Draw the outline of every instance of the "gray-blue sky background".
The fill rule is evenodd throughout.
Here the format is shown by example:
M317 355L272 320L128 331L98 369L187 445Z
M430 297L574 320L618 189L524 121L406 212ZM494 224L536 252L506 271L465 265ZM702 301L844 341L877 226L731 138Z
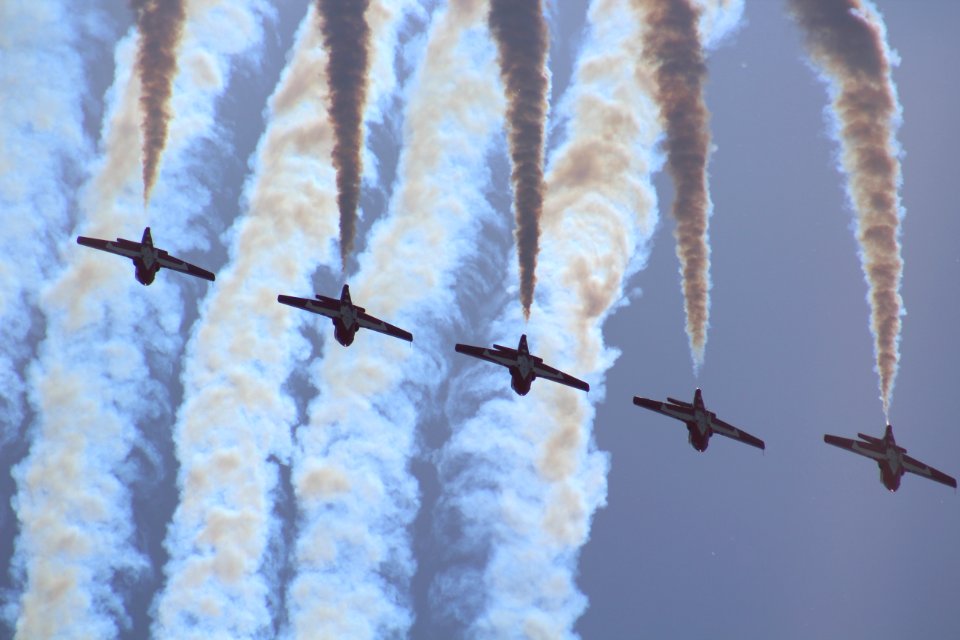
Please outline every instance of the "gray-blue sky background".
M585 638L817 638L951 637L960 632L960 502L950 489L908 475L896 495L885 491L874 463L823 444L822 433L880 435L883 425L862 274L842 177L836 168L837 146L828 134L826 89L807 62L799 33L780 0L747 0L744 22L710 57L706 97L716 149L710 158L712 277L710 329L701 377L692 375L669 209L672 185L662 172L655 177L661 218L648 264L625 285L631 299L605 326L606 343L623 352L606 377L606 395L598 406L594 430L598 448L611 454L607 506L597 512L579 563L578 585L591 602L575 629ZM960 135L960 80L955 72L960 6L950 0L878 0L899 65L893 73L903 108L903 233L905 318L891 419L899 442L910 454L953 475L960 473L960 429L956 366L960 353L954 332L960 324L960 223L954 191ZM206 151L214 165L199 179L213 186L212 227L227 228L242 209L239 192L263 125L262 109L276 82L307 2L278 2L277 21L267 26L261 62L237 74L220 109L221 126L232 147ZM423 494L411 541L418 569L411 583L415 638L457 637L465 629L430 595L434 578L453 562L433 528L439 486L434 457L449 435L444 406L424 410L421 452L412 464ZM176 505L177 463L165 423L145 428L161 462L132 484L139 542L153 562L152 576L135 584L127 601L132 623L124 637L146 637L151 625L151 601L162 584L164 529ZM688 398L699 384L708 406L726 420L767 441L765 453L717 437L703 455L690 448L683 425L632 406L631 395ZM369 143L379 159L379 189L364 188L356 255L363 250L370 225L384 211L396 170L402 100L386 125L373 128ZM17 489L7 469L27 452L29 418L2 439L0 582L5 598L23 588L9 574L16 523L9 501ZM556 1L552 29L553 107L567 84L581 39L586 1ZM112 48L131 18L116 5L115 23L90 43L87 128L93 136L100 126L105 89L112 80ZM494 263L511 260L507 152L501 142L502 157L492 163L489 199L507 223L486 228ZM317 354L336 347L324 321L308 334ZM295 506L283 471L276 513L289 520ZM330 294L339 287L339 274L322 271L313 279L317 291ZM473 331L496 313L470 308L462 328ZM226 247L215 242L208 259L218 267L226 258ZM289 557L271 569L283 580L294 570ZM185 327L195 318L195 307L187 305ZM501 300L494 273L487 287ZM175 404L182 392L172 380L171 397ZM463 368L450 347L452 371ZM451 337L473 343L477 334Z

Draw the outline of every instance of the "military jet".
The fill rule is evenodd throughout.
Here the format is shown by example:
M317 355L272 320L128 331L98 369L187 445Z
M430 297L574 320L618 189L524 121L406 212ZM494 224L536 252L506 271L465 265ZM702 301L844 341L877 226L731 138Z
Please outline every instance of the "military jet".
M633 404L684 422L688 430L690 444L698 451L702 452L707 449L710 437L716 433L761 449L765 449L765 442L717 418L716 413L706 410L702 397L701 388L696 388L692 404L668 397L666 403L636 396L633 399Z
M137 242L120 238L115 241L111 241L81 236L76 237L78 244L130 258L135 266L135 277L142 285L149 285L154 281L156 274L162 267L211 281L215 281L215 274L170 255L164 250L156 248L153 243L150 227L145 227L141 242Z
M492 349L456 343L455 348L457 352L491 362L509 368L511 376L511 387L520 396L526 395L529 391L533 380L539 377L585 391L589 391L589 384L544 364L542 358L530 355L528 348L526 334L520 337L517 349L510 348L495 344Z
M901 479L905 472L913 473L957 489L957 481L952 477L928 466L909 456L905 455L907 450L897 445L893 435L892 426L888 424L882 439L858 432L859 441L827 434L823 436L825 442L875 460L879 467L881 480L887 489L893 492L899 488Z
M342 346L350 346L353 342L357 331L361 328L365 328L408 341L413 341L412 334L366 313L364 308L353 304L349 292L349 288L347 284L343 285L340 299L331 298L317 294L315 300L283 295L279 295L277 299L280 303L322 315L331 318L335 329L335 338Z

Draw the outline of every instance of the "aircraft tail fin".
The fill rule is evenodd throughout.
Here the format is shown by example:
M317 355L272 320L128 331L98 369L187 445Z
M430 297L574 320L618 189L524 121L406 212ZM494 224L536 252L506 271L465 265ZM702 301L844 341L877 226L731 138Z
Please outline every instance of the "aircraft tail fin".
M699 387L695 390L694 399L694 406L697 408L704 408L704 404L702 396L702 392Z
M526 334L522 334L519 341L518 346L518 352L529 354L529 350L528 347Z
M152 246L153 242L152 241L152 236L150 226L146 226L144 230L141 240L142 244L146 244Z
M340 300L346 302L352 304L348 284L344 284L342 288Z

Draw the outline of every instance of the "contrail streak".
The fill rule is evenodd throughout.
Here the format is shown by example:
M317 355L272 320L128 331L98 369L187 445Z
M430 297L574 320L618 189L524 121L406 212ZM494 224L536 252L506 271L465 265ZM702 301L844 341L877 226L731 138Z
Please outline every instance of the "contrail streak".
M515 234L519 265L521 303L525 317L529 318L536 281L536 270L544 192L543 168L545 123L548 109L547 99L549 80L546 68L549 38L541 0L491 0L489 19L490 30L498 46L500 67L508 102L507 114L516 222Z
M459 523L454 539L441 541L466 552L468 558L439 577L432 590L437 604L468 624L468 637L569 638L588 601L575 585L577 556L588 538L592 514L605 503L608 456L598 451L592 437L593 406L603 395L603 376L618 354L603 344L601 327L608 314L622 301L625 279L644 265L657 219L656 196L649 177L661 165L655 150L661 133L655 105L647 91L654 81L639 63L642 23L632 19L628 0L595 0L589 8L589 34L570 89L558 112L569 120L566 140L552 156L547 179L537 313L529 328L533 350L552 364L592 382L590 395L538 380L528 397L516 398L507 390L507 372L477 365L452 382L448 410L453 436L439 456L441 522ZM521 320L509 310L494 326L491 338L516 340Z
M361 271L350 280L354 299L378 315L413 330L416 348L364 331L347 351L325 338L325 357L314 366L310 376L319 393L309 408L309 425L298 430L293 475L302 524L296 552L298 573L290 589L290 618L296 638L375 638L407 635L412 621L409 588L414 568L408 531L418 508L417 484L409 469L423 404L432 401L443 381L449 343L428 329L438 317L456 317L458 281L455 275L469 256L479 252L477 243L463 240L476 235L480 212L493 215L485 200L487 150L502 122L503 97L489 78L494 71L494 54L484 23L485 3L474 0L456 0L434 17L421 66L411 81L403 136L405 141L389 215L375 225L365 253L360 258Z
M880 394L884 413L888 416L899 359L899 344L903 303L899 292L903 265L900 243L900 221L903 214L899 194L901 182L900 150L895 138L902 114L891 72L896 59L886 43L886 30L879 12L867 0L790 0L790 9L803 30L810 55L829 87L835 124L834 134L841 144L843 170L848 177L847 193L855 211L861 263L867 281L876 367L880 380Z
M23 373L34 352L37 328L31 316L38 312L38 289L61 264L56 247L69 222L69 211L79 177L71 180L63 176L78 175L92 153L92 143L83 129L83 96L80 90L86 80L84 64L77 51L82 47L101 49L75 19L62 0L40 6L34 3L11 3L4 5L0 27L4 61L0 68L0 83L6 94L17 98L0 100L0 209L5 213L0 232L0 336L0 447L17 436L17 429L26 416L26 377ZM36 79L57 75L58 83L38 83Z
M363 143L363 116L367 95L370 31L365 15L371 0L316 0L317 20L328 55L326 73L329 85L329 115L335 137L332 159L337 172L337 203L340 213L340 242L341 264L343 271L352 250L355 236L362 167L361 150Z
M644 35L642 60L652 73L655 80L655 94L666 133L665 147L668 167L674 182L675 192L672 211L676 224L675 234L685 303L686 325L695 371L703 365L709 319L709 267L708 222L711 206L707 183L707 159L710 143L708 123L709 115L703 98L703 86L707 74L703 47L698 29L701 11L692 0L633 0L647 27Z
M232 229L231 265L220 272L216 287L205 304L195 332L188 345L183 381L185 392L173 434L179 460L181 500L168 530L166 545L169 555L166 589L157 597L154 634L158 637L256 637L269 635L271 616L268 606L269 587L261 573L271 522L271 493L277 481L274 465L267 462L268 455L289 457L290 430L297 413L292 399L278 392L294 365L295 351L303 351L304 343L287 339L300 319L275 303L278 286L308 287L307 274L326 259L336 230L334 217L322 215L334 202L333 178L320 158L333 147L332 137L321 117L327 87L321 72L325 57L312 27L313 9L301 24L289 62L270 101L268 127L257 149L254 176L248 188L249 209Z
M107 52L113 46L91 36L69 2L58 0L44 3L3 3L0 7L0 85L9 99L0 99L0 208L5 214L0 230L0 359L0 449L5 467L21 456L20 445L30 439L23 434L28 418L28 362L37 355L37 343L43 335L39 295L40 286L62 266L57 249L61 236L69 226L75 190L83 178L82 169L92 156L93 145L83 127L86 69L79 51ZM2 508L3 543L0 549L0 571L21 588L25 570L23 558L29 546L18 540L16 558L11 548L23 525L17 521L18 502L13 500ZM0 610L0 636L12 638L22 604L5 592ZM94 22L105 15L97 2L86 7L86 18ZM38 78L55 78L58 82L38 82ZM77 623L86 621L81 613Z
M29 455L13 470L19 488L14 503L21 526L15 561L24 589L13 609L18 637L111 637L130 626L128 587L149 570L149 560L136 548L128 484L139 482L138 456L147 445L138 429L162 417L170 405L165 380L180 349L179 329L183 306L178 285L163 278L148 289L132 283L129 263L78 249L69 236L59 239L68 264L47 282L40 293L46 318L45 339L30 373L31 400L37 416ZM173 98L174 109L189 125L171 127L171 180L191 189L162 189L157 195L171 227L202 212L204 191L192 180L190 163L198 138L210 140L214 99L225 89L224 59L258 43L259 21L246 4L233 2L225 16L219 3L205 2L191 11L185 35L184 89ZM133 75L136 42L132 33L116 46L116 75L108 99L101 143L102 152L81 195L82 231L102 237L140 232L145 221L139 198L140 157L135 145L140 84ZM209 31L212 15L220 37L213 43L197 41L196 32ZM167 236L166 246L175 251L199 240L194 237L177 244L175 232Z
M186 14L184 0L133 0L139 34L136 68L141 84L140 104L142 112L143 192L144 204L148 203L157 177L159 162L166 143L170 114L170 102L173 80L177 70L177 48L182 36Z
M170 559L166 568L167 586L157 599L154 633L159 637L273 637L283 619L277 598L285 586L272 583L274 558L269 547L282 537L274 511L277 464L291 459L291 432L298 421L296 402L285 386L299 363L309 356L309 347L296 329L309 319L275 302L278 292L311 290L310 275L320 266L331 264L337 228L335 174L327 159L334 148L334 136L326 120L327 85L325 73L327 54L316 26L316 8L312 5L301 23L285 69L269 102L267 125L252 163L255 171L245 190L246 212L231 229L230 265L218 274L217 286L204 306L197 328L188 345L183 381L185 396L173 434L181 466L178 482L182 496L165 540ZM378 56L393 54L392 9L376 1L379 30L371 61L378 69ZM379 78L373 89L392 91L390 78Z

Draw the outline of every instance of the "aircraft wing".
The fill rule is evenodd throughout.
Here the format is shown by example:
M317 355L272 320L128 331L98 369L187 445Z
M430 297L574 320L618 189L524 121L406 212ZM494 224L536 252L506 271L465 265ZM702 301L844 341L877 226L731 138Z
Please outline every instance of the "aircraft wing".
M957 481L952 477L929 466L909 456L903 455L903 466L906 471L919 475L957 489Z
M278 302L284 304L331 318L339 316L340 312L340 306L339 302L328 302L324 300L295 297L281 294L277 299Z
M170 255L164 251L159 251L157 261L161 267L184 273L210 281L215 281L215 276L213 273Z
M540 362L534 365L533 372L537 377L549 380L584 391L589 391L589 384L572 376Z
M366 313L362 312L358 314L357 321L361 327L382 333L397 338L412 342L412 334L406 331Z
M517 362L516 358L493 349L479 347L457 343L455 346L455 350L460 353L484 360L496 364L507 367L513 366Z
M686 422L692 419L693 412L692 407L685 407L675 406L671 404L642 397L634 396L633 403L636 405L672 418Z
M713 432L761 449L765 449L765 442L723 421L713 417L711 421L711 428Z
M875 460L885 459L886 455L881 446L841 437L825 434L824 441L829 444L842 448Z
M129 241L122 243L94 238L78 236L77 241L78 244L129 258L133 258L140 255L140 243Z

